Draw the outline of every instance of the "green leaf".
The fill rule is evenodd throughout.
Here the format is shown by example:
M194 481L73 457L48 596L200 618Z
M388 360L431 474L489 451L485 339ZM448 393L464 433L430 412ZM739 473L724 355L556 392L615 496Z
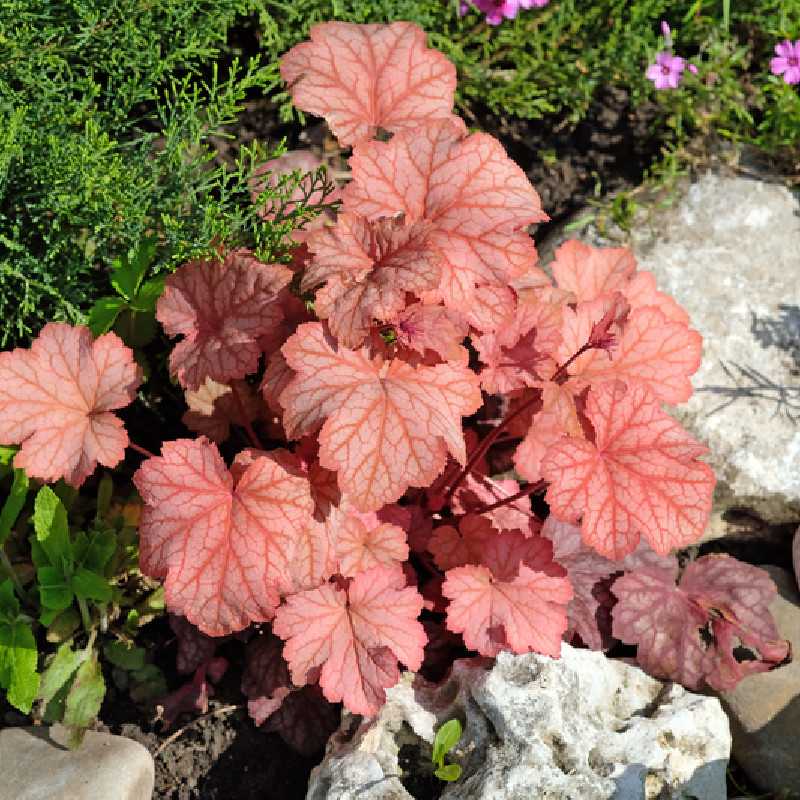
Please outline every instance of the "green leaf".
M37 541L39 542L51 565L61 567L72 562L72 553L69 538L67 511L60 499L50 487L45 485L38 491L34 504L34 513L33 518Z
M145 312L126 309L119 316L114 326L114 330L128 347L135 348L144 347L154 339L158 329L154 313L150 311Z
M460 778L462 771L461 765L456 764L449 764L438 767L435 771L435 776L441 780L451 782L456 781Z
M442 766L444 757L449 751L453 749L460 739L462 734L462 727L459 719L451 719L442 725L437 732L434 739L432 759L435 764Z
M166 679L162 671L156 665L150 664L146 664L143 668L132 673L130 677L132 685L129 691L131 698L135 702L145 702L157 697L163 697L168 691Z
M115 290L127 300L131 300L137 293L144 277L155 256L157 240L153 237L149 237L142 240L137 248L129 252L126 257L114 260L110 281Z
M74 595L68 579L64 574L63 570L58 567L48 566L42 566L37 569L37 580L41 605L50 611L61 612L72 604ZM47 617L42 616L42 623L48 625L56 617L49 614Z
M83 567L79 567L72 577L71 584L72 589L77 596L85 600L90 600L102 603L109 603L112 597L112 590L106 578Z
M58 648L54 657L42 674L41 683L38 696L47 704L51 702L59 691L70 681L82 663L87 659L89 654L84 650L73 651L70 643L65 643Z
M155 311L157 302L163 293L165 280L165 276L160 276L144 283L139 291L130 304L134 310L151 312Z
M38 692L39 684L39 674L37 673L38 653L34 636L29 624L21 619L0 623L0 685L7 690L7 699L15 707L25 713L29 712Z
M73 606L61 612L55 618L48 622L47 627L46 640L51 643L56 644L61 644L70 638L75 632L81 624L80 616Z
M0 545L1 547L9 535L27 498L29 483L28 477L22 469L15 469L12 487L0 513Z
M114 665L128 671L136 671L143 670L145 666L145 649L138 647L129 647L123 642L117 641L106 644L103 651L106 659Z
M19 602L14 592L12 580L8 579L0 583L0 621L12 621L16 619L19 614L20 610Z
M76 563L94 572L103 575L106 566L116 550L117 542L116 534L111 529L97 529L87 534L81 531L76 534L73 549L74 558Z
M0 465L7 466L11 465L15 455L18 451L18 447L6 446L0 446Z
M88 319L88 326L95 338L110 331L121 311L127 307L126 301L118 297L102 297L95 302L89 312Z
M91 657L80 665L66 699L63 720L64 724L73 729L69 742L72 748L78 746L87 727L92 724L99 712L106 689L104 678L95 653L92 653Z

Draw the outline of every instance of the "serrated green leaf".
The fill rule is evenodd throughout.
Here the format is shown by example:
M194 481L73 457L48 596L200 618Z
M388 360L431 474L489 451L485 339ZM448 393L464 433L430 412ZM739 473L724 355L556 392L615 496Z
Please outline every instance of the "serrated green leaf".
M95 338L110 331L122 310L128 307L124 299L117 297L102 297L94 303L89 312L88 319L88 326Z
M451 782L456 781L460 778L462 771L461 765L456 764L447 764L436 769L434 773L437 778L444 781Z
M144 669L145 665L145 649L138 647L129 647L124 642L118 641L114 641L105 645L103 651L107 660L116 666L129 671L138 671Z
M54 566L62 567L72 562L72 555L70 543L66 508L60 499L50 487L45 485L38 491L34 504L34 513L33 518L36 537L50 564Z
M157 302L163 293L165 281L165 277L161 276L144 283L138 293L132 300L130 304L132 308L138 311L155 312Z
M457 744L461 737L462 733L461 722L457 719L451 719L442 725L438 730L434 738L432 761L440 766L443 764L444 756Z
M95 652L91 657L80 665L65 702L63 723L73 729L70 739L70 746L78 746L87 727L92 724L99 712L106 690L105 682Z
M38 692L39 684L39 676L37 672L38 654L35 638L29 624L18 619L9 623L0 623L0 685L7 690L7 699L15 707L25 713L29 712Z
M8 579L0 583L0 621L12 622L19 615L20 609L19 602L15 594L12 580Z
M88 657L88 653L84 650L73 650L70 643L64 643L58 649L52 660L43 672L38 697L48 704L53 700L57 694L72 678L80 666Z
M117 292L128 300L132 299L137 293L144 277L155 255L156 249L156 240L153 236L142 240L137 248L129 252L126 257L114 260L110 278L110 282Z
M106 578L83 567L78 567L71 579L71 587L76 596L82 599L103 603L110 602L112 595L112 590Z
M59 567L47 566L37 568L37 581L41 606L52 612L61 612L72 605L74 595L69 580ZM49 625L55 618L54 614L47 617L42 616L42 624Z
M6 541L26 501L29 487L29 480L23 469L15 469L12 487L0 513L0 547Z

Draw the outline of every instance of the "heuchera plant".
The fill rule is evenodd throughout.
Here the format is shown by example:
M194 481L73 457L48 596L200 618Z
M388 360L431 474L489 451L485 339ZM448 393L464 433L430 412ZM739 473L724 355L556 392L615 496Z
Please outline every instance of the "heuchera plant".
M183 651L184 672L208 668L214 640L259 625L249 643L244 683L252 715L301 746L330 724L332 702L359 714L375 714L401 669L439 669L465 648L491 657L503 650L559 655L563 639L606 650L615 639L638 646L640 663L653 674L697 687L729 688L743 677L781 663L789 653L766 609L776 590L766 574L726 556L705 556L680 569L672 551L698 541L709 517L714 479L701 446L662 407L687 401L701 356L701 338L678 303L657 289L653 275L639 270L630 251L568 242L558 249L549 275L540 269L528 225L547 220L536 191L494 137L472 132L452 113L456 70L442 55L426 48L424 32L412 24L362 25L323 23L282 59L281 72L299 109L324 117L343 147L352 146L351 173L336 220L303 233L291 266L261 263L247 251L227 252L217 261L187 263L167 279L155 313L167 334L180 338L168 362L172 377L187 393L186 424L206 435L163 443L160 455L148 454L133 479L145 505L140 525L141 570L164 581L167 608L200 630ZM31 348L0 354L0 443L22 445L15 462L32 477L80 485L98 464L117 465L130 442L114 411L131 402L142 378L130 352L116 336L57 324L47 326ZM218 448L234 424L246 431L252 445L226 464ZM533 512L532 495L544 496L535 507L551 511L544 521Z

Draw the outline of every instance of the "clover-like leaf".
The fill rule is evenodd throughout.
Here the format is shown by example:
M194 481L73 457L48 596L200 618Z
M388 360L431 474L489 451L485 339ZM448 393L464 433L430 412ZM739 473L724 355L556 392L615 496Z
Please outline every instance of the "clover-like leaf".
M297 534L306 526L314 508L307 480L293 474L266 453L241 453L229 473L216 447L202 437L196 440L179 440L164 444L161 456L145 460L133 479L145 503L140 526L140 562L143 573L165 579L166 603L172 612L182 614L208 636L221 636L241 629L252 623L271 619L278 600L278 589L288 581L288 563Z
M0 354L0 443L22 445L14 460L15 467L25 470L29 476L52 482L61 478L77 489L93 471L98 462L112 468L122 459L129 440L122 421L112 412L130 404L142 378L131 352L115 334L105 334L94 341L88 328L50 322L44 328L28 350L20 348Z
M357 146L350 161L354 180L343 190L344 208L371 219L403 214L408 225L423 219L432 225L431 242L442 254L442 280L438 292L447 306L459 311L469 307L477 285L505 286L513 278L533 268L537 259L536 249L525 229L528 225L548 219L541 208L540 198L521 169L509 159L499 142L488 134L478 133L466 137L463 122L447 120L434 122L419 130L398 133L388 142L372 141Z
M409 486L428 486L443 468L448 450L462 465L466 458L461 418L474 412L482 404L477 377L467 368L445 363L430 367L413 367L400 360L371 359L366 350L352 351L337 345L320 323L302 324L281 350L296 375L280 396L286 430L294 438L313 432L320 427L320 462L324 468L337 471L340 489L360 512L375 511L399 498Z
M382 219L371 222L355 214L341 213L335 227L318 230L309 236L307 243L313 257L302 279L301 288L306 291L325 283L316 293L315 310L319 317L327 320L331 331L344 346L354 348L362 344L374 319L383 321L391 319L406 306L406 292L418 294L437 287L441 278L440 254L430 241L430 226L422 221L406 227L401 219Z
M249 251L239 250L228 254L223 261L195 261L187 263L166 279L164 291L157 303L157 318L169 336L183 335L184 339L175 346L170 357L170 371L186 389L197 390L207 377L222 384L256 371L261 353L260 338L271 335L283 319L281 307L277 300L279 293L291 281L292 273L286 266L260 263Z
M272 630L285 641L284 655L289 665L293 682L299 686L306 684L319 668L319 682L326 698L332 702L342 701L352 713L371 715L376 713L385 700L385 689L394 685L399 677L398 660L411 670L419 669L427 636L417 618L422 610L423 600L415 589L407 587L403 571L397 568L378 566L355 577L346 590L330 584L289 596L276 613Z
M585 412L594 429L594 441L572 437L561 439L549 448L542 462L542 475L549 483L546 499L557 518L575 523L582 516L582 534L585 542L607 558L620 559L635 549L642 535L656 552L662 554L697 541L702 535L710 513L715 477L710 467L697 459L708 451L693 439L678 423L664 412L655 398L644 388L609 383L590 390Z
M387 25L359 25L341 22L329 22L312 26L310 33L311 41L296 45L281 60L281 76L288 84L295 105L302 110L325 118L334 134L344 147L374 136L379 128L389 131L417 130L433 120L451 117L456 83L456 68L443 54L426 47L425 33L419 26L408 22L397 22Z

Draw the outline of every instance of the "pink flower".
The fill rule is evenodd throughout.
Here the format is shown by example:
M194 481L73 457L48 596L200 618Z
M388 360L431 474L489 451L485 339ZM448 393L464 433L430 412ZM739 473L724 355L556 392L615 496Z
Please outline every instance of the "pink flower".
M790 85L800 83L800 40L793 42L786 40L775 46L776 57L772 58L770 64L771 72L776 75L783 75L783 79L785 83Z
M514 19L520 9L529 9L535 7L543 7L547 5L550 0L471 0L472 4L478 9L486 14L486 22L491 25L498 25L505 19Z
M685 62L683 58L673 55L667 51L662 51L657 54L655 63L647 69L646 76L649 80L653 81L656 89L677 88L681 80L683 72L685 68Z

